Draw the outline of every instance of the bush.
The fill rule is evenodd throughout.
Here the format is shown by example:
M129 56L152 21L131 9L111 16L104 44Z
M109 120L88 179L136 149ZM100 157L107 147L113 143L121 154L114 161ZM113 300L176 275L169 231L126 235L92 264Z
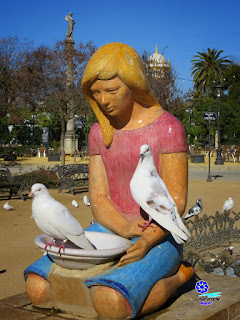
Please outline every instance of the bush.
M57 189L59 186L60 181L54 169L48 168L49 169L42 168L38 168L40 169L31 172L16 176L15 177L15 181L18 180L16 181L24 182L24 188L29 191L31 190L31 186L36 183L41 183L45 185L48 189Z
M0 146L0 155L5 155L14 154L18 156L19 157L27 157L36 156L37 154L37 148L41 147L39 146L10 146Z

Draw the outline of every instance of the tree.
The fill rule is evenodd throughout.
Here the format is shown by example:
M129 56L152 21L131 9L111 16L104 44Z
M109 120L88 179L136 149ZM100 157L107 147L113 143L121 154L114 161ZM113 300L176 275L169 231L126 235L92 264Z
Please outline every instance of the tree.
M36 49L29 50L25 56L20 66L18 75L17 98L15 95L14 105L11 109L16 111L16 108L26 109L31 110L33 126L38 121L37 116L41 110L48 113L57 115L52 123L53 116L48 122L49 125L56 123L55 119L59 118L61 129L61 141L62 163L63 165L65 160L64 153L64 139L66 123L70 116L71 111L69 107L69 101L73 102L73 106L76 112L81 112L83 107L86 115L90 107L85 102L80 85L85 66L88 60L95 50L94 44L91 41L86 44L78 43L74 50L66 50L65 42L57 42L53 48L43 46ZM70 87L67 83L67 63L70 59L72 63L73 77L73 83Z
M240 102L240 65L235 63L233 63L226 71L224 74L225 82L224 80L223 86L224 84L224 89L227 90L229 98L232 100L236 100L239 104Z
M223 52L223 50L212 49L208 48L207 51L197 52L198 54L193 57L195 58L191 60L192 66L191 70L192 70L191 76L194 76L194 86L196 90L196 95L204 96L209 94L217 84L223 80L223 76L225 72L231 65L231 61L226 58L228 57L219 57Z
M8 108L12 106L15 101L18 94L19 82L19 75L21 66L27 54L32 48L32 43L27 41L22 42L16 37L10 37L0 39L0 107L1 116L3 116L8 112Z
M84 97L81 90L81 80L87 62L96 49L94 44L91 41L84 45L85 44L80 43L75 46L75 50L66 50L65 42L57 42L50 54L51 58L50 69L50 75L48 75L47 80L49 84L48 86L50 89L48 94L44 102L44 107L51 112L57 112L60 118L61 122L61 164L64 165L64 142L66 122L70 117L72 113L71 107L76 113L84 108L84 112L86 113L86 105ZM71 65L73 81L70 86L67 82L67 65L70 61Z
M178 87L176 83L177 76L172 66L169 68L165 68L163 72L156 75L156 71L148 67L148 58L149 54L145 50L142 56L142 59L151 89L152 89L156 98L159 103L163 108L163 109L168 111L175 115L179 120L182 120L184 113L183 94L179 87Z
M0 39L0 134L5 142L10 142L5 139L9 138L6 123L9 122L6 116L12 108L15 109L18 102L19 94L19 88L21 81L20 72L21 74L21 66L27 54L31 51L32 47L32 42L26 41L22 42L16 37L9 36L4 38Z
M224 126L225 139L228 144L236 144L240 145L240 64L235 63L230 66L230 68L225 72L224 76L225 80L223 84L224 88L226 94L223 97L222 102L223 100L223 106L221 103L221 112L225 119Z

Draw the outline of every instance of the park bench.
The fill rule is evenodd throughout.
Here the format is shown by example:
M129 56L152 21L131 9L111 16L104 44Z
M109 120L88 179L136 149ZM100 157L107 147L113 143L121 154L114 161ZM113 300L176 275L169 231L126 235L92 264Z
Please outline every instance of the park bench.
M22 193L22 192L24 188L24 183L18 182L13 178L9 169L5 167L1 167L0 170L0 189L1 193L9 193L9 195L8 199L11 199L12 195L16 195L18 194L21 198L22 200L26 200L25 199Z
M85 191L88 190L89 171L89 167L88 164L71 164L73 165L57 166L57 167L56 171L59 177L60 181L60 185L59 192L60 192L64 189L69 189L73 195L75 195L77 189L81 191Z

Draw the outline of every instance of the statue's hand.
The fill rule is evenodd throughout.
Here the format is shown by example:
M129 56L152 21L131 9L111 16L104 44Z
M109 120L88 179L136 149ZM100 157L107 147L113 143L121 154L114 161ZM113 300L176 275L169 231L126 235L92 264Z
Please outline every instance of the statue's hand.
M129 223L129 226L128 230L125 230L125 234L124 237L129 238L137 237L138 236L142 236L143 234L143 230L141 226L145 224L145 221L143 220L136 220L138 221L133 221Z
M118 264L118 267L137 261L143 258L148 252L151 248L151 246L147 240L147 239L142 237L132 246L127 250L126 255L122 256Z

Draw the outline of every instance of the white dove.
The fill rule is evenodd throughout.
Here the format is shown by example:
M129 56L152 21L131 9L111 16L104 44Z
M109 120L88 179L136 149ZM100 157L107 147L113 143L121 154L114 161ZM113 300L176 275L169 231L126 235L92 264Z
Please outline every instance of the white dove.
M195 218L198 218L198 215L202 212L203 208L202 202L200 198L198 200L197 198L196 204L192 206L192 207L184 217L185 220L189 219L190 217L195 216Z
M78 208L76 207L80 207L79 206L76 200L72 200L72 203L73 207Z
M234 202L232 198L230 197L229 196L228 200L225 201L222 209L222 213L224 213L226 211L230 213L234 205Z
M28 197L33 197L32 208L32 216L36 223L39 228L46 234L55 239L59 239L63 241L63 245L61 247L60 245L59 254L62 247L64 250L64 243L69 240L76 245L81 248L88 250L94 249L94 247L85 236L83 229L79 222L72 216L66 207L51 197L45 185L37 183L32 186L31 192ZM46 245L45 250L48 245L52 245L54 241Z
M149 145L142 145L140 148L140 159L130 183L130 189L134 199L144 211L148 214L150 219L145 228L151 223L152 219L156 221L157 223L170 232L177 243L183 243L191 236L189 232L182 221L181 217L180 217L175 203L168 191L167 187L159 175L155 166L151 149Z
M84 195L83 200L83 201L86 206L90 206L90 201L86 195Z
M6 202L3 206L3 208L9 211L9 210L13 210L15 208L11 206L7 203L9 202Z

